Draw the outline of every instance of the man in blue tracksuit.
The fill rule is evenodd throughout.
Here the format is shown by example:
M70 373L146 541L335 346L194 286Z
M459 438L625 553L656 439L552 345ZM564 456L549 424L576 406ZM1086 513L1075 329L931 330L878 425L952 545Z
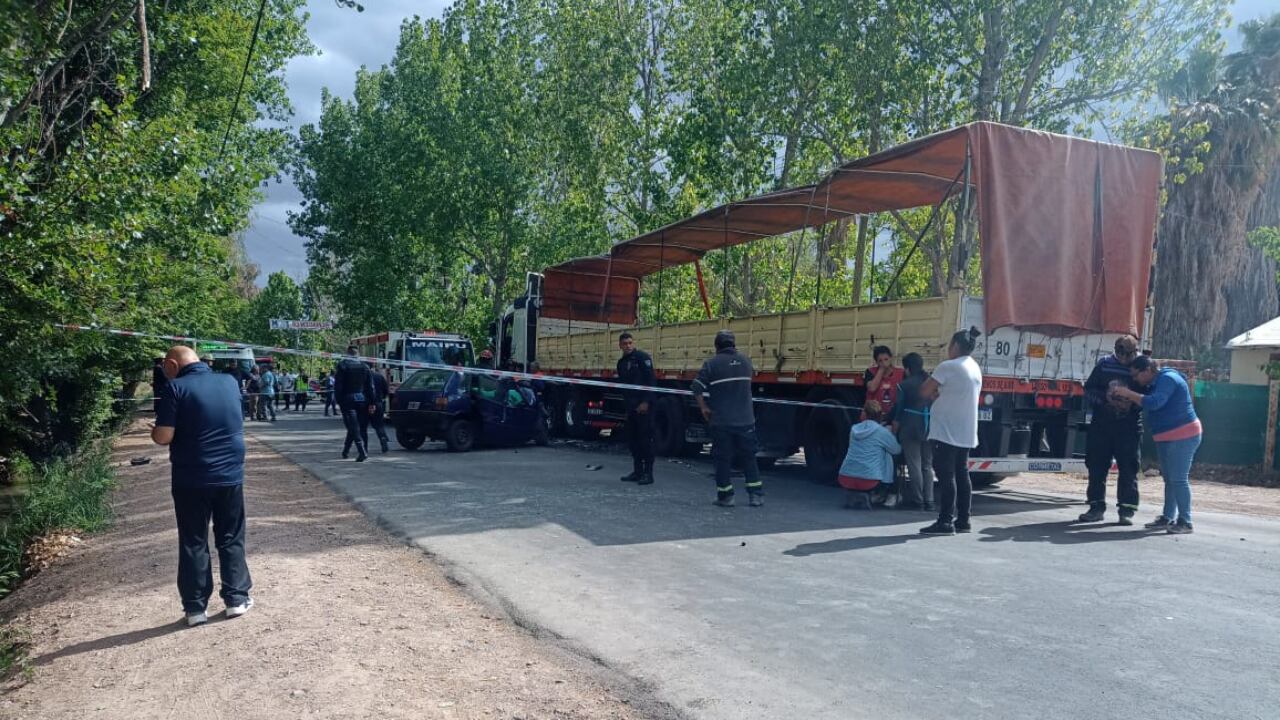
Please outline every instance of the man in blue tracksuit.
M1126 402L1113 402L1108 396L1110 388L1116 386L1139 392L1143 392L1131 377L1130 366L1138 356L1138 342L1132 335L1125 335L1116 340L1113 354L1101 358L1085 383L1085 393L1092 412L1092 418L1087 431L1086 462L1089 476L1087 494L1089 509L1078 517L1078 522L1099 522L1106 516L1106 482L1113 460L1118 470L1117 495L1118 522L1122 525L1133 525L1132 518L1139 505L1138 477L1142 428L1140 409Z
M715 337L716 354L704 363L691 388L701 411L709 426L712 440L712 456L715 468L717 498L715 504L722 507L732 507L734 503L734 487L729 474L735 459L744 470L750 507L763 506L763 487L755 458L757 444L751 384L754 372L751 360L737 351L734 333L722 329Z

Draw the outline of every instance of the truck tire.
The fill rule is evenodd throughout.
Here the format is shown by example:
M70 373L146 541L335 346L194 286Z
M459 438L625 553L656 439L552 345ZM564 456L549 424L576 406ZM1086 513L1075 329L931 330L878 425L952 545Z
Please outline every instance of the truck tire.
M416 450L424 444L426 437L424 432L396 426L394 429L397 443L404 449L411 451Z
M450 423L445 432L445 440L447 448L450 452L467 452L473 448L476 440L475 425L470 420L462 419L456 419Z
M549 387L544 394L544 401L550 417L550 432L553 437L564 437L568 435L564 414L565 410L566 394L560 387Z
M843 462L848 446L849 431L853 423L852 412L842 406L851 404L839 398L828 398L818 402L831 408L812 408L806 418L803 436L807 471L811 481L834 486L839 468Z
M585 440L593 440L599 437L600 430L589 425L587 410L587 404L588 398L586 394L576 390L572 390L566 395L561 415L565 426L566 434L570 437Z
M544 447L550 445L551 433L551 416L543 413L540 409L538 423L534 430L533 439L535 445Z
M700 444L685 442L687 423L684 403L679 397L665 396L657 399L654 404L653 431L656 454L671 457L687 456L698 453L701 449Z
M975 473L970 473L971 486L975 489L994 486L1007 476L1007 475L985 472L979 472Z

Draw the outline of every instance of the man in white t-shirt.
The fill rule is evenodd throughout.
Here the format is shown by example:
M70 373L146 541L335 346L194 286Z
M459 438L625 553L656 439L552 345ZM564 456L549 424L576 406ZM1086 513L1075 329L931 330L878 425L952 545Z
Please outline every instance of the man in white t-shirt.
M981 369L971 356L978 333L976 329L958 332L952 337L948 350L949 359L939 364L921 388L921 396L934 399L930 412L929 440L932 445L934 474L938 482L938 521L920 530L922 534L948 535L971 532L970 515L972 487L967 467L969 452L978 445L978 403L982 385Z

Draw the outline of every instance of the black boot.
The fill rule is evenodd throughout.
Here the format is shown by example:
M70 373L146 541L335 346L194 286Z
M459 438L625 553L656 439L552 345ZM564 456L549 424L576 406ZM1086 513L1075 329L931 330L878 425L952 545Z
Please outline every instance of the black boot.
M633 471L629 474L620 477L620 481L625 482L638 482L644 473L644 461L633 458Z
M642 461L642 472L636 481L638 485L644 485L653 484L654 480L652 473L653 464L652 460Z
M1105 506L1091 506L1089 510L1082 514L1077 518L1077 522L1085 523L1086 522L1099 522L1103 520L1105 516Z
M365 447L365 443L357 441L356 446L357 451L357 455L356 462L361 462L365 461L368 457Z
M389 451L389 445L388 440L385 436L379 438L381 451L384 454Z
M347 439L344 443L342 454L342 459L348 459L351 446L351 441Z

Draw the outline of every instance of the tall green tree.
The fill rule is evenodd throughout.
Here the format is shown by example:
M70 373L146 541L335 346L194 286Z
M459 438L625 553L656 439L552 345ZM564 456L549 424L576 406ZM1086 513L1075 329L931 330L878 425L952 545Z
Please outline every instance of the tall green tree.
M1193 48L1214 48L1227 0L1101 0L1083 5L1052 0L976 2L806 0L707 1L643 0L459 0L440 22L407 22L393 61L380 71L361 73L353 102L327 101L319 126L303 130L300 184L308 200L294 227L309 238L313 275L357 330L444 324L479 334L500 305L517 292L524 272L582 254L733 198L812 181L838 163L956 124L985 118L1046 129L1085 131L1153 95ZM872 285L880 295L900 263L907 263L892 293L935 293L976 280L974 222L959 222L948 206L914 253L909 250L927 215L916 211L840 223L713 254L702 262L714 313L764 312L863 299ZM704 315L692 268L679 268L645 279L640 311L645 322ZM885 239L909 249L884 253Z
M278 170L288 145L283 133L261 127L258 121L288 115L281 72L287 58L309 50L298 0L269 2L239 105L234 102L259 4L250 0L198 0L144 5L136 0L99 0L73 3L36 2L5 6L6 43L0 54L0 142L4 155L0 170L0 346L12 368L0 378L0 455L16 449L38 458L72 448L111 416L113 395L149 367L149 356L160 348L94 334L73 334L51 327L56 322L87 323L184 334L219 335L243 301L233 290L244 273L237 260L235 235L245 227L261 182Z
M1181 92L1190 91L1190 98L1175 94L1172 113L1149 124L1143 141L1167 151L1168 198L1158 227L1154 290L1156 304L1155 351L1167 357L1191 357L1207 346L1225 340L1227 335L1246 328L1228 328L1229 290L1250 248L1246 235L1249 212L1262 195L1269 175L1280 169L1280 13L1268 19L1242 24L1243 49L1217 59L1197 57L1180 79ZM1269 316L1276 308L1264 309Z

